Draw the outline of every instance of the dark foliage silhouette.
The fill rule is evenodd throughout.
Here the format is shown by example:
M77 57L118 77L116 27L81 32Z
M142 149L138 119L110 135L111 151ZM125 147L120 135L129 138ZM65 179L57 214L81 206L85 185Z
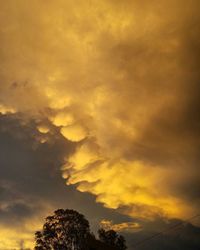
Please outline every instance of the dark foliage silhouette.
M125 239L112 230L106 231L102 229L99 230L99 240L96 239L94 235L90 231L89 223L83 215L74 210L66 209L67 210L61 209L55 211L53 215L46 218L42 231L37 231L35 234L35 250L126 250Z
M73 210L67 210L60 209L55 211L53 216L48 216L41 232L36 232L35 237L36 235L36 243L35 250L49 250L53 249L58 250L69 250L67 249L76 250L81 250L83 245L86 246L87 240L90 233L89 225L88 221L84 217L84 216Z
M126 246L124 237L120 235L113 230L109 230L107 231L103 229L100 229L98 232L100 241L110 246L112 246L119 250L126 250L127 248Z

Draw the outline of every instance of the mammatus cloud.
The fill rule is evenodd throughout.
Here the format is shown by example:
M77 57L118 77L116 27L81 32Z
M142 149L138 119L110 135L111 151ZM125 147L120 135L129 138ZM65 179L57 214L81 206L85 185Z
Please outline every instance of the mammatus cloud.
M67 152L65 162L61 168L62 174L68 185L76 184L78 190L96 195L98 201L110 208L118 209L132 216L151 219L157 216L184 218L198 212L200 206L199 195L199 142L200 137L199 130L200 119L199 112L200 105L198 81L200 77L198 71L199 59L199 17L198 13L199 1L153 1L127 1L123 3L116 1L45 1L28 2L24 0L15 1L1 1L1 30L0 113L14 113L25 123L30 119L34 120L41 135L39 140L43 144L59 132L66 140L76 143L76 152L69 157Z
M42 130L42 135L38 130L38 125L32 120L27 121L21 118L19 114L0 115L0 212L0 250L29 248L33 250L34 240L34 234L36 230L40 230L44 222L44 218L60 207L75 209L85 215L90 222L92 231L96 232L100 221L104 218L114 221L116 223L121 223L124 221L130 221L131 219L113 209L104 208L101 204L95 202L95 197L89 194L77 191L73 185L66 187L65 182L60 173L60 167L63 163L63 160L66 155L72 155L76 143L68 142L57 130L46 133L45 129ZM45 143L42 139L46 139Z

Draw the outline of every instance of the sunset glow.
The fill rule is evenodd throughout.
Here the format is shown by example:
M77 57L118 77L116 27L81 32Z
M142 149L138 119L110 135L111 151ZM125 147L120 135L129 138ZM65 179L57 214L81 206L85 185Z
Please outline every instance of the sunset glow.
M102 1L40 0L29 1L25 0L0 0L0 108L2 143L4 134L14 139L13 144L8 142L8 155L12 155L11 149L19 148L17 142L24 147L22 156L13 153L15 161L7 163L2 152L1 166L0 193L2 188L2 197L0 201L0 250L20 249L20 243L24 247L32 249L35 230L41 227L43 218L57 206L64 206L63 199L70 206L87 210L88 204L83 202L80 197L95 197L94 206L101 206L101 209L109 209L132 219L132 223L120 222L115 223L102 220L112 227L123 231L132 226L132 231L142 230L142 224L133 220L155 221L158 217L164 220L187 218L199 213L200 176L199 165L200 128L199 63L199 1L169 0ZM66 197L56 189L62 182L66 184ZM47 186L55 187L55 197L47 190ZM77 196L67 196L72 188ZM16 222L18 214L23 214L20 223ZM19 164L13 170L10 166L18 161L19 157ZM30 190L23 184L18 187L22 180L26 182ZM50 182L45 179L48 174Z

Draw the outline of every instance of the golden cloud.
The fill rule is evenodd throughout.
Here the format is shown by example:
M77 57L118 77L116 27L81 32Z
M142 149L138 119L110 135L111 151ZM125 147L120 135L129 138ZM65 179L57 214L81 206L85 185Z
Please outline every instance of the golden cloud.
M141 230L142 230L142 228L140 224L139 223L131 222L125 222L117 224L113 224L113 222L109 220L103 220L100 222L100 226L105 230L113 230L118 232L123 231L133 232L137 232Z
M132 216L151 218L158 215L182 218L199 210L199 201L195 198L191 205L191 195L187 196L184 192L187 183L193 182L198 174L197 166L196 148L199 144L199 134L195 124L199 124L199 117L195 111L199 106L197 93L199 89L196 83L198 78L196 52L199 47L195 42L198 38L197 30L199 18L198 12L199 2L175 1L126 1L126 3L115 1L42 1L29 2L22 0L15 2L8 0L1 3L1 31L0 113L13 112L22 114L27 118L34 119L39 123L38 130L42 133L48 133L52 128L41 125L43 120L48 120L52 127L56 127L65 138L77 144L76 152L68 159L62 169L63 175L67 180L67 184L77 184L78 190L96 195L97 201L115 209L125 207L124 212ZM195 113L196 123L192 121L191 112ZM187 178L188 171L192 172Z

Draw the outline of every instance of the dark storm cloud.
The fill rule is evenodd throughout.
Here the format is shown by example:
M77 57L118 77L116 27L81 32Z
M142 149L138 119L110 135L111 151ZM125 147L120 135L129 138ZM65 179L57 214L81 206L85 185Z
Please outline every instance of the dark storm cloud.
M90 221L93 229L97 230L99 222L105 218L110 219L118 223L127 220L131 220L129 217L121 215L112 209L103 208L101 204L95 204L95 197L88 194L82 194L73 187L66 187L65 182L60 174L60 168L67 151L70 156L74 149L74 144L65 140L59 135L49 138L48 142L43 144L37 141L39 134L33 121L22 125L20 120L14 115L1 115L0 118L0 224L6 226L23 225L24 221L37 217L40 221L39 228L44 218L55 209L60 208L71 208L76 209L86 215Z
M199 249L200 245L200 228L193 225L189 222L183 222L177 219L170 220L166 222L159 218L154 222L147 222L144 226L144 230L131 235L132 234L126 234L127 241L129 242L130 249L132 250L136 249L141 250L155 249L160 250L177 250L181 249L186 250L195 250Z

